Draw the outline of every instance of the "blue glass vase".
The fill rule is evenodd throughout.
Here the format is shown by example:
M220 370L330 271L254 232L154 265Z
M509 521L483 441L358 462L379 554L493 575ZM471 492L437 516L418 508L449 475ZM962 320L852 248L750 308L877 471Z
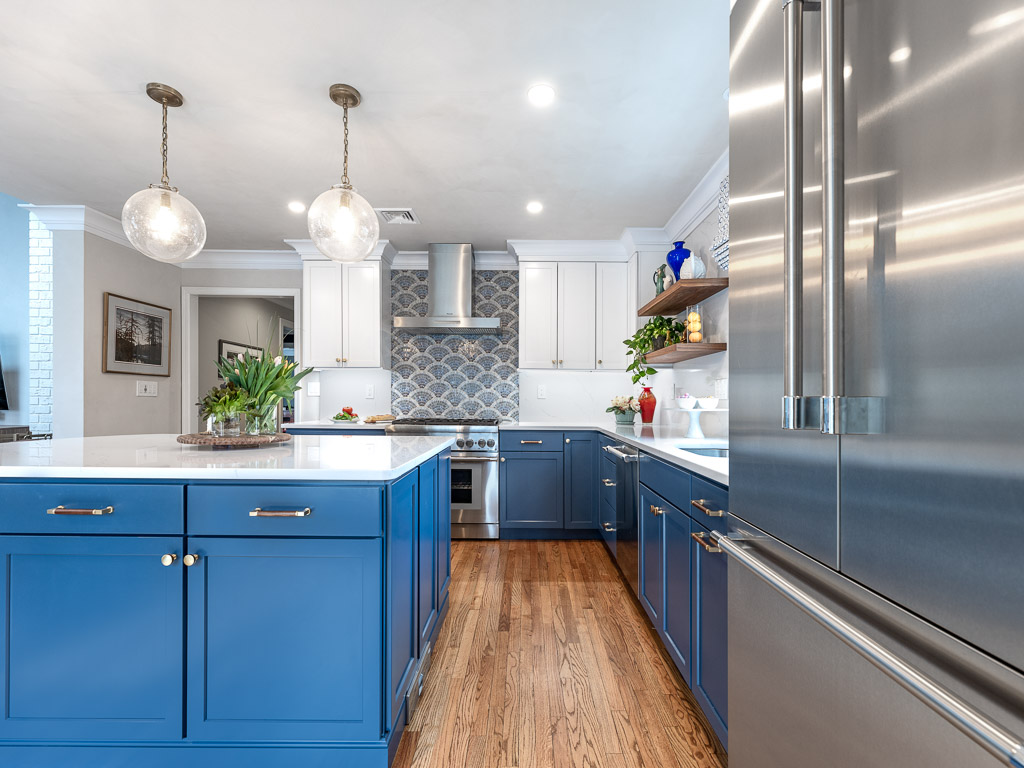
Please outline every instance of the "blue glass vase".
M666 262L673 272L676 280L680 280L680 270L685 260L691 256L691 250L684 247L684 241L677 241L673 243L674 247L666 256Z

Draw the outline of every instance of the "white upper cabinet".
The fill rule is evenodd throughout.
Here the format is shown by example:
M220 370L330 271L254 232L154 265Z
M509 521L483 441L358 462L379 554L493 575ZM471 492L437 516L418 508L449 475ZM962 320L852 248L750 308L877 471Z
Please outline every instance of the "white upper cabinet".
M583 262L558 263L558 307L557 311L558 365L559 369L590 370L595 369L595 315L596 311L595 264ZM621 293L625 293L625 286L621 285Z
M597 370L624 370L628 364L625 345L621 342L634 333L629 321L630 315L629 287L633 287L635 292L635 279L630 282L628 265L624 263L597 263L596 268L596 341L597 357L596 366ZM633 310L634 316L636 310L634 305Z
M519 340L521 368L557 368L558 350L557 322L558 302L558 265L553 262L539 263L521 263L519 273Z
M636 287L635 278L629 279L631 266L635 272L635 266L620 262L525 262L520 264L520 368L578 370L624 370L627 364L623 340L631 335L629 290ZM636 312L634 299L632 313Z
M382 261L367 261L351 264L309 260L303 263L303 364L317 368L335 368L346 367L369 368L388 367L390 363L389 349L390 324L384 314L385 292L390 288L390 268Z

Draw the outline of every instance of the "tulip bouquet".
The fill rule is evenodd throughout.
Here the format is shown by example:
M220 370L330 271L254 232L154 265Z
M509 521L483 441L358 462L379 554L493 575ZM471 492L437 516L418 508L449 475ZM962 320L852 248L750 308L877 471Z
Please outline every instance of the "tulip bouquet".
M277 431L277 407L282 400L290 400L299 389L298 382L311 372L311 367L297 372L297 363L284 360L281 354L274 355L267 346L259 356L247 352L235 358L221 357L218 363L218 369L222 378L228 383L247 393L246 414L246 431L251 434L269 434Z

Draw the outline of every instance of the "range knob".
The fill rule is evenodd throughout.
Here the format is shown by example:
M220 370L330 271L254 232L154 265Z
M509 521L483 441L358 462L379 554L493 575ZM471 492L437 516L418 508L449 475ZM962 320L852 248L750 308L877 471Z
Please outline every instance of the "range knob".
M459 448L465 447L465 440L461 439L457 439L456 444Z
M492 449L495 445L495 440L489 438L486 442L487 447L492 447Z
M477 442L480 448L483 448L485 445L485 440L482 438L477 441Z

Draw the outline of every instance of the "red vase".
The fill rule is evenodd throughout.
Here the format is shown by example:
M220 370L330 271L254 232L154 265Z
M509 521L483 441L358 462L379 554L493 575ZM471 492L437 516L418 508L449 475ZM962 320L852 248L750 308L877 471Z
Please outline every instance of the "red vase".
M644 387L642 392L638 399L640 406L641 420L643 424L652 424L653 422L657 400L650 387Z

